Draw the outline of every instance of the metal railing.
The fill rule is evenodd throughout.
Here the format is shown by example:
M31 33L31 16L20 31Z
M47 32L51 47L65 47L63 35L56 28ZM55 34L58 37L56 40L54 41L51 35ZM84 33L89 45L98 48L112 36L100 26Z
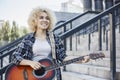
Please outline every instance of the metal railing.
M110 68L111 72L110 70L111 74L111 80L116 80L116 36L115 27L116 29L115 25L116 27L115 22L116 24L115 20L116 22L115 18L120 17L120 3L117 4L106 10L102 12L96 16L92 19L85 22L84 23L73 28L60 35L62 39L65 39L70 36L76 33L77 31L78 33L80 29L81 30L87 27L97 21L98 23L98 30L99 36L98 34L99 38L99 42L98 40L99 44L99 50L102 50L102 31L101 22L101 18L105 16L109 16L109 18L110 22L109 20L110 25L109 23L110 27Z

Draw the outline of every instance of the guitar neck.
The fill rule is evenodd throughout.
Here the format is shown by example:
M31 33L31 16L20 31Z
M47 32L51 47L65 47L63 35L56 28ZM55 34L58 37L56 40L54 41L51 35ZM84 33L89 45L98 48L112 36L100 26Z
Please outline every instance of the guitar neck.
M51 66L45 68L46 71L53 70L58 68L62 66L63 66L76 62L84 59L84 56L76 58L70 60L64 61L60 63L54 64Z
M81 57L76 58L66 61L60 63L54 64L50 66L45 68L46 71L51 70L57 69L58 68L62 66L66 66L65 65L73 63L79 61L83 60L85 56L81 56ZM102 53L92 53L86 56L89 56L90 59L95 60L99 58L104 58L105 57L104 53L100 52Z

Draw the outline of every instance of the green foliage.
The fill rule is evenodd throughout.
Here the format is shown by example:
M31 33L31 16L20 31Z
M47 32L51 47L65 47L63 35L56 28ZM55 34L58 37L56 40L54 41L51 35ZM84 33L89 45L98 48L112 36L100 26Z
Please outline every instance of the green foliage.
M19 30L17 25L15 21L13 21L12 25L11 34L11 38L10 36L11 39L9 40L13 41L17 39L17 37L18 39L20 35L19 34Z
M2 29L0 29L0 41L2 41Z
M5 21L3 24L1 29L0 30L0 36L1 34L0 39L0 46L1 44L1 43L5 42L6 43L11 42L26 34L28 33L28 29L27 31L26 27L21 27L19 30L19 27L15 21L12 22L12 27L9 22L10 21Z
M22 26L22 28L21 26L19 30L20 36L22 36L28 33L29 32L26 27Z
M10 33L10 26L9 21L7 21L3 24L1 32L1 36L2 40L7 41L9 41Z

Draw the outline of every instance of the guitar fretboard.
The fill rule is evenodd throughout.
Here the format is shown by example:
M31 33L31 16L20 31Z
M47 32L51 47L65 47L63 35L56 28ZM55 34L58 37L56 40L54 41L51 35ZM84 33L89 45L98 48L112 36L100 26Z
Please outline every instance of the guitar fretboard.
M45 69L46 71L51 70L57 69L58 68L62 66L63 66L76 62L84 59L83 56L81 57L76 58L66 61L59 63L51 65L53 66L45 67Z

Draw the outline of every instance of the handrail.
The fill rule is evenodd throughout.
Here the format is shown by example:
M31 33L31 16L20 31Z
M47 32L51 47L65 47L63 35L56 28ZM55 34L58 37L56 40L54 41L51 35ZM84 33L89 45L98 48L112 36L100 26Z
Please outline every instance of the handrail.
M72 35L82 29L87 27L88 25L93 23L94 22L98 20L109 13L110 13L114 10L119 6L120 6L120 3L117 4L106 10L100 13L94 17L92 19L88 20L82 24L81 25L77 25L77 26L67 31L60 35L61 39L64 39ZM72 33L71 34L71 32L72 32Z
M105 16L105 15L109 15L110 19L110 38L111 36L110 41L110 62L111 60L110 65L110 69L111 75L110 79L112 80L116 80L117 76L116 78L116 44L115 29L115 12L120 6L120 1L119 3L104 11L99 14L90 20L87 21L80 25L78 25L75 27L67 31L60 35L61 39L67 39L65 38L69 37L80 30L87 27L88 26L93 23L97 21L98 21L99 25L99 50L101 50L101 39L102 35L100 34L101 32L102 31L100 25L101 27L101 18Z
M82 14L78 15L75 17L66 21L67 22L63 22L63 24L61 24L55 27L53 30L54 31L58 29L71 22L77 19L78 18L79 18L87 14L88 13L96 13L96 14L100 12L94 11L87 11Z

